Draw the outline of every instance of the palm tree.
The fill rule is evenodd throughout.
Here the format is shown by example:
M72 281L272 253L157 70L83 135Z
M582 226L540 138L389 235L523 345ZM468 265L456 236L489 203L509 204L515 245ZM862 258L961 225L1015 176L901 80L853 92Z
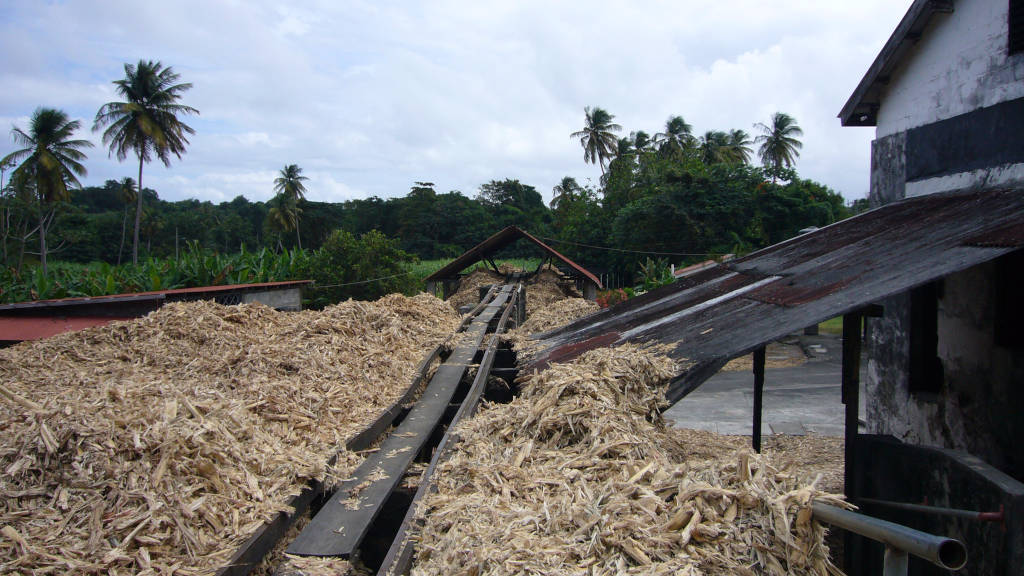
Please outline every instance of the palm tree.
M683 152L693 142L692 131L692 126L685 121L682 116L671 116L666 122L665 132L657 133L654 138L654 143L659 146L659 150L667 155L671 155Z
M793 167L803 144L795 137L804 135L794 118L785 113L776 112L772 117L770 126L760 123L753 125L762 133L755 138L755 142L760 144L759 155L765 167L778 171L783 167Z
M165 67L159 62L140 60L137 65L124 64L125 78L114 82L117 92L125 101L108 103L102 106L95 116L93 132L105 128L102 139L112 155L123 162L131 152L139 159L137 186L141 192L143 165L155 156L169 168L172 154L180 160L189 142L186 135L195 134L194 130L179 119L179 115L200 114L197 109L177 103L181 95L193 86L189 83L178 83L180 76L170 67ZM137 195L133 242L132 262L137 265L143 194Z
M728 162L731 160L729 149L728 135L720 131L708 131L698 139L698 150L701 161L706 165Z
M748 134L744 131L740 129L734 129L729 132L728 138L729 154L732 160L736 162L745 164L749 162L752 151L750 147L752 143Z
M582 192L582 188L573 177L565 176L559 183L553 187L553 196L549 206L556 211L578 199Z
M643 130L639 131L631 132L630 137L632 139L634 148L638 153L647 151L651 147L652 143L651 137Z
M125 205L123 213L121 239L118 252L117 265L121 265L121 259L124 245L128 207L133 203L137 202L138 191L136 187L135 182L131 177L124 177L119 183L118 191L122 201Z
M620 125L612 123L614 116L600 107L591 108L585 106L585 126L583 130L572 133L570 137L579 139L584 150L584 162L599 164L603 175L605 171L605 162L613 157L617 148L617 139L613 133L623 129Z
M68 186L77 187L81 186L76 176L87 176L87 170L80 162L87 157L80 149L94 146L89 140L72 139L73 133L80 128L81 123L76 120L72 121L64 111L48 108L37 108L30 119L28 133L17 127L12 128L12 137L16 144L26 147L15 151L0 160L0 164L21 162L12 175L12 179L21 180L25 186L33 186L39 209L38 228L40 243L40 262L45 275L47 271L47 256L46 233L55 213L54 203L69 199Z
M296 233L298 249L302 250L298 214L302 212L298 207L298 201L305 198L306 189L303 182L309 179L301 175L302 169L294 164L290 164L281 169L279 177L274 180L274 190L279 194L284 196L289 199L295 208L294 217L294 228Z
M297 228L299 217L301 210L297 205L294 199L283 194L279 194L271 200L269 209L267 215L267 223L269 228L282 233L290 231ZM278 244L280 249L280 238Z

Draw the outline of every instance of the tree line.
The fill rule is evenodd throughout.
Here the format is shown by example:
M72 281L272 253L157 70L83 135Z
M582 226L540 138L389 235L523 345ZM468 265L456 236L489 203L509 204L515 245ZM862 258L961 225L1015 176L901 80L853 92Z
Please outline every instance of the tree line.
M711 130L697 137L682 116L670 116L660 132L636 130L623 137L613 114L599 107L584 108L584 128L569 135L583 146L584 161L599 165L602 173L598 186L583 185L567 175L553 189L548 205L537 188L513 178L486 181L471 197L459 191L438 192L431 182L415 182L403 197L358 199L340 203L313 202L306 198L309 181L298 164L286 164L268 186L276 195L267 202L252 202L243 196L217 204L200 200L163 201L156 191L142 186L143 165L155 158L169 166L173 156L180 159L194 130L181 120L200 111L179 102L191 85L162 63L144 60L124 66L125 78L113 81L123 101L107 103L98 110L93 126L111 155L123 161L131 156L138 160L138 177L107 181L103 186L82 187L77 177L86 176L85 150L93 144L74 135L82 126L58 109L38 108L25 129L14 127L11 136L22 147L0 161L0 247L3 267L16 270L37 259L45 274L48 252L56 251L62 261L127 263L129 223L131 219L131 260L177 257L185 245L217 253L263 250L320 249L337 229L357 237L375 231L395 240L395 249L422 259L455 257L507 225L517 225L550 242L558 250L588 267L633 275L652 258L682 264L726 253L742 253L791 237L804 227L826 225L851 213L840 195L819 183L800 178L795 169L803 133L793 117L779 111L765 124L756 124L754 139L743 129ZM512 257L530 252L530 246L517 246L508 253ZM751 163L756 144L760 165ZM2 176L13 167L7 183Z

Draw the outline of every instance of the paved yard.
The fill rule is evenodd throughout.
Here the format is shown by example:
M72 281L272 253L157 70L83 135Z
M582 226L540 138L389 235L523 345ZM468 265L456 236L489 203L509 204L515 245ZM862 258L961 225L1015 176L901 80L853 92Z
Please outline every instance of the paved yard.
M763 403L762 435L779 434L801 435L809 433L831 436L842 436L844 429L844 406L841 402L841 338L832 335L809 336L790 337L785 343L800 347L808 356L807 362L799 366L766 369ZM753 374L748 371L721 371L665 412L665 417L677 427L711 431L723 434L750 434L752 427L753 399ZM861 362L861 414L864 418L863 385L865 377L865 362Z

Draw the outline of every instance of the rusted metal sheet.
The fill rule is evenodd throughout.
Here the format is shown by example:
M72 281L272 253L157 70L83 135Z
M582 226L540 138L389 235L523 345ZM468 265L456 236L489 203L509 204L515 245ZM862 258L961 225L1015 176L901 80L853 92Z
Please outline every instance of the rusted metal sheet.
M78 306L96 304L119 303L132 303L184 295L198 295L237 291L249 291L272 288L296 287L311 284L313 280L301 280L299 281L288 281L209 286L107 295L43 300L6 304L0 305L0 312L15 310Z
M1020 247L1024 246L1024 226L1019 223L1013 223L994 230L973 236L965 240L964 244L969 245L985 247Z
M498 250L520 239L525 239L533 243L549 254L567 265L575 272L595 284L599 288L603 287L600 280L593 274L577 263L555 250L527 232L515 226L508 226L469 250L436 272L425 278L425 282L434 282L456 277L463 270L477 262L485 259Z
M842 280L820 286L816 285L801 285L781 279L768 285L762 287L746 295L745 297L763 302L783 306L798 306L816 300L840 290L847 286L853 279L847 278Z
M729 359L748 353L764 344L815 323L856 310L880 300L1009 253L1021 244L1001 245L998 241L1013 240L1024 225L1024 189L940 194L909 199L871 211L759 251L729 263L720 265L573 323L561 329L534 336L541 348L527 368L542 366L555 358L563 362L594 348L632 342L674 343L670 356L686 363L667 393L671 401L676 401L699 385ZM993 245L979 245L978 239L988 239Z
M29 316L25 317L6 317L0 316L0 341L13 341L17 342L42 339L62 333L79 330L90 327L106 325L111 322L132 319L132 317L94 316L48 317Z

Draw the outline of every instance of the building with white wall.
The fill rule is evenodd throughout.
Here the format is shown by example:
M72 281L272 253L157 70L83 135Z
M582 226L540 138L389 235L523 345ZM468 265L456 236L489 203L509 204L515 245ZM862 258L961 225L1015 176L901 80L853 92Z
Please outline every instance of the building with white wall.
M1010 190L1024 195L1024 0L915 0L839 115L844 126L874 126L869 202L874 208L912 197L966 190ZM1015 252L884 300L882 317L868 319L867 433L892 436L906 444L956 450L977 458L1019 484L1024 481L1024 267L1024 229L1008 229L983 240L992 245L1019 247ZM948 502L957 498L954 487L946 486L947 492L931 500ZM1016 561L1024 562L1017 541ZM975 537L983 541L994 537L978 533ZM1006 573L1019 574L1020 563ZM991 566L978 573L995 573Z

